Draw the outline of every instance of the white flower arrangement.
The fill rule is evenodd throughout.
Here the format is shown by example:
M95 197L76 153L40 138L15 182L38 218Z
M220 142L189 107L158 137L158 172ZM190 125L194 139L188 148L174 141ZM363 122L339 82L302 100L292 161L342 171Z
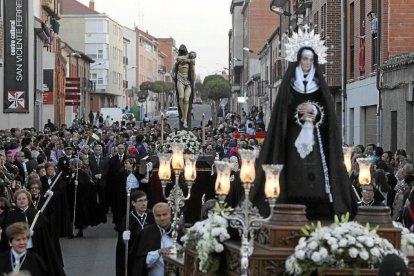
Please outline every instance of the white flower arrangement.
M231 237L230 236L227 230L228 224L227 220L218 214L216 213L209 214L207 219L195 223L181 239L185 248L196 250L199 261L199 270L205 273L211 273L219 269L219 264L220 258L213 253L221 253L224 249L223 242Z
M285 265L286 271L291 275L310 275L319 269L324 269L331 268L342 269L349 268L353 269L366 268L374 268L378 266L384 257L389 254L396 254L402 257L408 263L407 259L397 250L393 246L389 241L378 236L375 229L370 229L369 225L363 226L355 222L340 221L336 218L336 223L329 226L321 227L320 223L313 227L307 226L302 230L306 236L301 238L292 255L287 258Z
M393 226L397 228L401 229L401 250L406 256L410 256L414 255L414 233L411 233L409 229L403 226L401 223L393 221Z
M165 141L163 146L159 145L159 147L158 151L166 153L168 153L172 152L172 148L170 144L175 143L185 144L184 153L187 154L201 154L202 152L202 148L201 144L193 133L189 131L182 130L180 131L171 132L167 137L166 141Z

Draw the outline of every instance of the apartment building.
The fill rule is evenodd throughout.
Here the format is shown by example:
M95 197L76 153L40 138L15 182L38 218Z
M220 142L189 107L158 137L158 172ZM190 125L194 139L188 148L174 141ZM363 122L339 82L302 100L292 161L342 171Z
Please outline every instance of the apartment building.
M102 107L108 107L117 106L122 107L126 104L125 95L125 74L126 58L124 52L129 40L125 40L123 34L123 26L118 23L107 15L96 12L94 8L94 2L91 0L88 7L75 0L62 0L61 38L75 48L94 59L95 63L90 67L91 75L90 79L95 82L95 91L91 93L91 110L96 112Z
M274 31L278 24L279 16L269 10L269 0L246 1L234 0L230 6L230 12L232 15L232 29L229 35L229 60L231 63L230 71L233 95L233 103L238 98L244 98L245 102L238 106L238 109L245 108L249 106L261 104L259 97L256 97L258 91L258 87L257 83L260 79L260 63L258 54L267 40Z

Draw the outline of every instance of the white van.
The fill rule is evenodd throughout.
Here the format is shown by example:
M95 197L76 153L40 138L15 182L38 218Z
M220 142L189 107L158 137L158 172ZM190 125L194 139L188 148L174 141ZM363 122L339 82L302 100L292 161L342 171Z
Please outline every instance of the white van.
M108 115L110 116L110 120L111 124L117 121L120 122L121 122L123 114L122 111L122 110L123 109L114 107L112 108L101 108L100 112L102 115L104 120L106 119Z

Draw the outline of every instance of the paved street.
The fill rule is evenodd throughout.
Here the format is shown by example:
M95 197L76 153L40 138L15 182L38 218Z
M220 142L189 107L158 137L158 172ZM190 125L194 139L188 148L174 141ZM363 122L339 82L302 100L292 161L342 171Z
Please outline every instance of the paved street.
M210 119L211 115L211 108L209 104L194 104L192 105L194 112L194 118L192 121L192 127L196 127L201 126L200 122L201 122L203 112L205 115L206 124L209 119ZM171 126L173 128L179 128L179 125L178 118L168 118L168 122ZM158 120L160 119L160 115L156 115L153 119Z
M108 223L94 227L90 227L84 230L84 237L80 238L70 239L64 238L60 240L64 257L65 271L67 276L111 276L115 275L115 259L116 233L111 222L113 217L108 216Z

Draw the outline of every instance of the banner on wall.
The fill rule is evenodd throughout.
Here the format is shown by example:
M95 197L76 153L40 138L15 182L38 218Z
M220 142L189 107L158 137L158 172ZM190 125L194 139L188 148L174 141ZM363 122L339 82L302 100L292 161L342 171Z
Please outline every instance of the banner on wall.
M3 113L29 113L29 90L28 43L28 5L29 1L25 0L8 0L3 2L4 4L4 39L5 43L4 48L4 69L5 73L4 80L4 100Z

